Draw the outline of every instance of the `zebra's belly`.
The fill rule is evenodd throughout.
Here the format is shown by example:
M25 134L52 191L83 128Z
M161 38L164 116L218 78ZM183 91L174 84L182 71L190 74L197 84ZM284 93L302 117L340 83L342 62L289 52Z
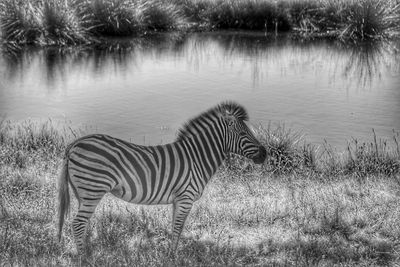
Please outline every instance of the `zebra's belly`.
M148 196L137 195L132 198L132 195L126 192L125 188L122 186L116 185L110 192L115 196L128 202L135 204L151 205L155 205L172 204L174 199L175 199L175 195L173 194L168 197L159 197L155 196L155 197L150 195Z
M175 199L175 194L171 193L169 196L169 194L161 195L151 195L143 198L139 200L135 200L135 199L130 202L134 203L148 205L157 205L168 204L172 204L174 199Z

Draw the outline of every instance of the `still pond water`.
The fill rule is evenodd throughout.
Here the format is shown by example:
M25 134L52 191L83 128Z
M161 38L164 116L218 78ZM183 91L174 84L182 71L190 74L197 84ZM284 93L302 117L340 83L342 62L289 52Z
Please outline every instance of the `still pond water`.
M252 124L266 126L280 123L296 132L304 134L307 141L320 144L326 140L332 145L342 149L352 137L363 140L371 140L373 127L380 138L391 139L394 131L400 131L400 43L386 43L351 46L325 41L299 42L286 37L276 38L259 33L216 32L188 34L184 36L176 34L163 34L144 39L114 40L100 49L89 48L62 50L54 48L44 49L28 49L21 51L3 51L0 56L0 116L16 121L29 119L40 120L51 119L62 123L66 121L76 127L87 128L86 132L102 132L142 144L158 144L173 141L177 131L186 120L224 100L235 100L247 108Z

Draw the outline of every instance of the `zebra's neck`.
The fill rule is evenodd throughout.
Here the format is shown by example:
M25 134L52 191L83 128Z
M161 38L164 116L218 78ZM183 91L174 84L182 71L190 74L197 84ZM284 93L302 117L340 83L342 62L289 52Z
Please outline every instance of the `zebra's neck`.
M224 151L224 146L222 142L216 138L207 138L207 135L199 135L192 136L178 141L176 143L184 147L185 150L192 162L196 165L202 176L207 182L211 176L215 173L226 157L226 153Z

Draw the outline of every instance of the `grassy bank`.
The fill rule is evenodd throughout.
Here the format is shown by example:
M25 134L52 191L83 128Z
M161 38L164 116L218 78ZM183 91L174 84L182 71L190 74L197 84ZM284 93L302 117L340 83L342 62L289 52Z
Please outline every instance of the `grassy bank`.
M130 205L109 196L102 200L91 222L88 239L90 244L88 261L93 265L158 266L174 265L181 266L204 266L253 264L258 265L298 266L329 265L353 266L390 265L399 261L400 223L400 187L398 134L389 144L372 136L371 143L361 144L354 140L344 154L335 153L327 146L319 149L302 142L301 136L280 126L259 128L259 136L270 151L270 160L262 166L257 166L236 157L231 157L208 186L203 196L195 205L185 227L176 259L168 255L171 219L171 207ZM0 127L0 238L0 265L57 265L66 266L79 264L71 232L71 216L67 219L61 244L56 237L56 178L64 146L78 134L67 127L54 127L50 122L42 125L29 122L18 124L3 121ZM76 200L71 211L76 211Z
M323 0L169 0L69 0L3 0L0 4L0 24L3 40L20 44L63 45L92 43L102 36L131 36L144 34L153 31L184 30L245 29L273 32L292 31L298 36L306 38L315 37L326 37L347 40L382 39L399 36L400 30L400 0L339 0L335 1Z

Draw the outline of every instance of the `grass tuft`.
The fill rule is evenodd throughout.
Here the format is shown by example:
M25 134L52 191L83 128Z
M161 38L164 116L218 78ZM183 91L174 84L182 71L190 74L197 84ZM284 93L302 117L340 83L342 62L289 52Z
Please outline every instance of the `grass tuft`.
M400 15L400 4L393 1L371 0L364 0L360 1L351 1L348 7L343 10L347 25L342 28L340 35L341 38L360 39L362 40L367 39L377 39L393 35L399 31Z
M42 22L43 34L47 44L55 44L60 45L75 44L84 43L88 41L88 35L85 28L82 27L80 23L81 23L76 15L76 11L70 2L62 0L44 0L41 13L42 17Z
M2 32L2 36L6 41L18 43L24 43L31 44L36 42L40 38L41 32L41 20L39 15L38 8L29 1L17 0L5 0L0 3L0 24Z
M280 173L289 173L296 169L311 168L309 169L315 168L316 149L310 144L306 144L303 137L300 133L287 130L284 125L277 125L274 130L270 124L267 128L259 127L258 134L261 141L266 147L269 152L270 158L269 164L273 167L273 172Z

